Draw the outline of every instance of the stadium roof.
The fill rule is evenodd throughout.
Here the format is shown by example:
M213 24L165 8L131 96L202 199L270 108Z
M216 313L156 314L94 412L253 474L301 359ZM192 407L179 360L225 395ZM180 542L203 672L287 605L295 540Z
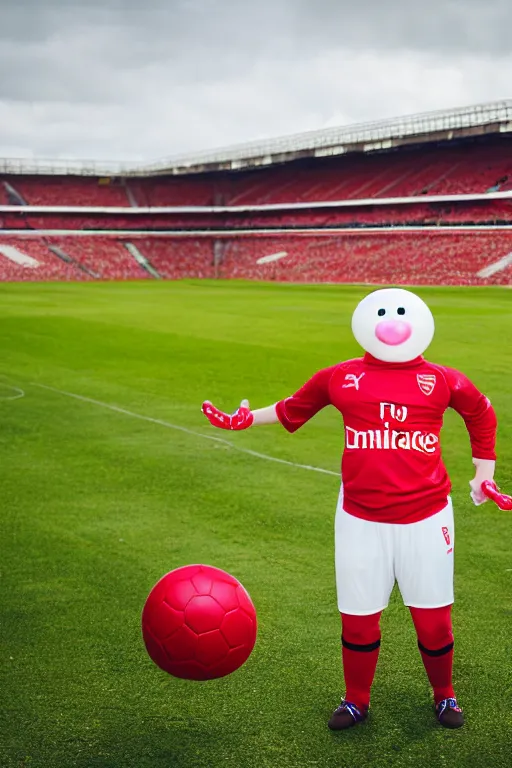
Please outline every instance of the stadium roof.
M409 144L416 144L429 141L443 141L486 134L508 133L512 131L512 99L444 111L438 111L340 127L312 131L189 154L179 155L153 163L135 166L127 164L86 161L6 159L0 161L0 174L47 174L105 176L140 176L194 173L219 170L235 170L265 166L305 157L329 157L357 151L362 152L390 149Z

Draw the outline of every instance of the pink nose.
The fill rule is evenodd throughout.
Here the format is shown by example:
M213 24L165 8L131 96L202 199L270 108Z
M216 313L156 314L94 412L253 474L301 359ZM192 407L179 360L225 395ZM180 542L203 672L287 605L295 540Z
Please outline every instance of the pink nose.
M392 346L398 345L406 341L412 335L412 329L409 323L402 321L383 321L378 324L375 329L375 334L379 341Z

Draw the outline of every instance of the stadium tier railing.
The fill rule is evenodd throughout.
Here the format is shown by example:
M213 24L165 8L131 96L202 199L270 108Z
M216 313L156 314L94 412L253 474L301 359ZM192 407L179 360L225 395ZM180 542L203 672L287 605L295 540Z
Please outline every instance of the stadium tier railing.
M372 206L407 206L430 203L458 203L512 199L512 190L484 193L430 195L378 198L363 198L297 202L289 202L236 205L178 205L131 207L124 206L22 205L14 205L0 204L0 213L13 213L34 214L43 213L114 214L130 216L138 216L146 214L177 214L208 213L212 214L264 212L269 211L296 211L310 209L349 208Z

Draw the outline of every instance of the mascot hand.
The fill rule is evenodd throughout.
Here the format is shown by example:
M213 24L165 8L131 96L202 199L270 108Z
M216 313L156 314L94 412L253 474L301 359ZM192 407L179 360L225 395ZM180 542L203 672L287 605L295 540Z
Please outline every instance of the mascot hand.
M228 430L244 430L251 426L253 422L253 415L250 410L248 400L243 400L239 408L232 414L225 413L216 408L211 402L205 401L202 405L202 411L212 425L216 427Z
M472 500L475 505L478 506L486 502L488 497L485 494L482 489L482 482L487 481L492 481L494 476L495 466L495 461L482 459L473 458L473 463L476 469L476 473L474 478L469 484L471 489L470 494Z

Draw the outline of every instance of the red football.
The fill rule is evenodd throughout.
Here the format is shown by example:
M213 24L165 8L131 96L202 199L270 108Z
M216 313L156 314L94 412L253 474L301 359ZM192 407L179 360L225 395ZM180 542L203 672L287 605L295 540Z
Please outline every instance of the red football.
M255 644L257 632L257 622L255 608L247 592L238 580L223 570L207 565L190 565L173 570L162 577L152 589L146 601L142 615L142 634L149 656L160 668L176 677L197 680L220 678L233 672L246 662Z

